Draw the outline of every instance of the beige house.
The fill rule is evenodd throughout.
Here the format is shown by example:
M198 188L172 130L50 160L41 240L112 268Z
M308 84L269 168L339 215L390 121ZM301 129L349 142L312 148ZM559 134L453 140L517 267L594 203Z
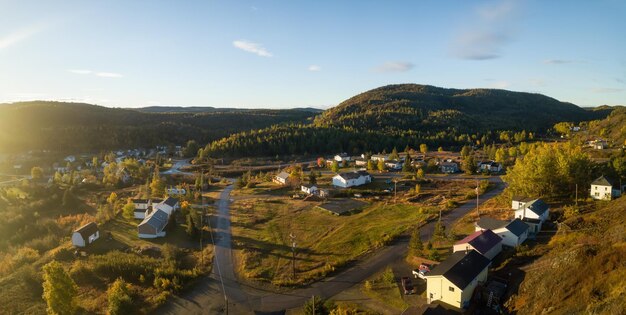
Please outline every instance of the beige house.
M438 265L429 273L425 276L427 283L426 295L428 303L439 301L458 308L464 308L468 307L475 288L480 284L484 283L487 279L488 268L490 264L490 260L474 250L456 252L452 254L444 261Z

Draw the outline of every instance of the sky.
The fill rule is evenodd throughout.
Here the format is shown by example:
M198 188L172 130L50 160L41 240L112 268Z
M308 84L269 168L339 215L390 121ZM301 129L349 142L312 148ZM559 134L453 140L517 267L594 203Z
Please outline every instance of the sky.
M406 1L271 1L164 1L68 0L62 1L0 0L0 102L47 100L85 102L113 107L138 107L163 105L262 108L331 107L359 93L388 84L413 83L452 88L497 88L543 94L582 106L626 104L626 0L556 0L440 1L436 0Z

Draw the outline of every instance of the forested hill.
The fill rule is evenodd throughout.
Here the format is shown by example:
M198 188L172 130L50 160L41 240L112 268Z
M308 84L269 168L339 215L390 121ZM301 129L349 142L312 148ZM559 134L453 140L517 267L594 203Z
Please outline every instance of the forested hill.
M410 130L440 129L452 127L465 132L474 132L490 130L522 130L533 131L544 130L561 121L576 121L587 120L600 117L588 117L595 114L575 105L562 102L544 95L493 89L448 89L425 85L409 84L383 86L357 95L328 110L316 119L315 124L319 126L350 127L358 129L377 130L391 129Z
M284 123L305 123L316 113L305 110L258 110L167 113L148 113L129 109L109 108L90 104L36 101L7 104L0 104L0 152L9 152L34 149L43 149L77 151L97 151L109 149L141 147L149 147L161 144L184 144L187 140L194 139L201 143L206 143L242 131L257 129Z
M420 143L425 143L432 148L458 146L469 144L481 145L499 141L499 131L521 132L525 130L524 135L545 131L558 122L565 121L574 122L604 118L609 112L605 110L586 110L575 105L562 102L544 95L491 89L474 89L466 90L441 88L425 85L404 84L385 86L362 93L349 99L317 116L314 123L306 125L276 126L253 132L239 133L208 144L206 153L216 156L266 155L287 154L348 152L353 153L389 151L394 147L401 149L408 145L416 149Z
M136 108L135 110L142 112L151 113L258 113L270 111L277 111L275 110L258 109L236 108L218 108L214 107L192 106L185 107L181 106L152 106L148 107ZM313 108L293 108L288 111L303 111L315 113L320 113L324 110Z

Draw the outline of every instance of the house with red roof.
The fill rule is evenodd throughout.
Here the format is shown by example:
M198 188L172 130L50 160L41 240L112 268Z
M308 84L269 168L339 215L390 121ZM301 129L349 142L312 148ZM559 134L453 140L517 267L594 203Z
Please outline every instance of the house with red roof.
M502 251L502 238L490 230L480 230L473 233L454 244L453 252L466 251L475 250L490 260L493 260L494 257Z

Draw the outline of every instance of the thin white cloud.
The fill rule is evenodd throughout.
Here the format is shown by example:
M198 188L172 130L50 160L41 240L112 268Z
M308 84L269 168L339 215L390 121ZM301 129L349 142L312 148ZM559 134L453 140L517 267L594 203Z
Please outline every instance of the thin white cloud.
M0 50L7 48L27 39L32 36L36 34L42 30L42 27L39 25L34 25L24 28L20 29L5 35L4 36L0 35Z
M309 71L316 72L321 71L321 67L318 65L310 65L308 68Z
M123 76L122 74L110 72L98 72L94 74L99 77L114 78L118 78Z
M237 40L233 41L233 46L244 51L256 54L256 55L264 57L272 57L273 55L261 45L259 44L244 40Z
M553 65L560 64L567 64L576 62L574 60L562 59L548 59L543 61L544 64L555 64Z
M410 63L411 62L399 61L393 61L391 62L386 62L381 65L377 66L374 70L376 72L382 73L391 72L405 72L409 71L414 68L414 64Z
M515 2L511 0L506 0L496 4L495 5L479 7L477 10L477 12L481 19L489 21L494 21L506 19L513 13L516 6Z
M84 75L87 74L91 74L92 72L91 70L77 69L68 69L70 70L66 70L71 73Z
M461 59L472 60L487 60L501 57L502 53L501 51L504 46L514 40L515 34L513 25L515 22L518 9L517 1L509 0L505 0L491 5L478 7L472 19L473 23L469 25L463 25L462 30L458 32L451 42L451 52L453 56Z
M616 93L625 91L625 89L619 88L596 88L592 90L595 93Z

